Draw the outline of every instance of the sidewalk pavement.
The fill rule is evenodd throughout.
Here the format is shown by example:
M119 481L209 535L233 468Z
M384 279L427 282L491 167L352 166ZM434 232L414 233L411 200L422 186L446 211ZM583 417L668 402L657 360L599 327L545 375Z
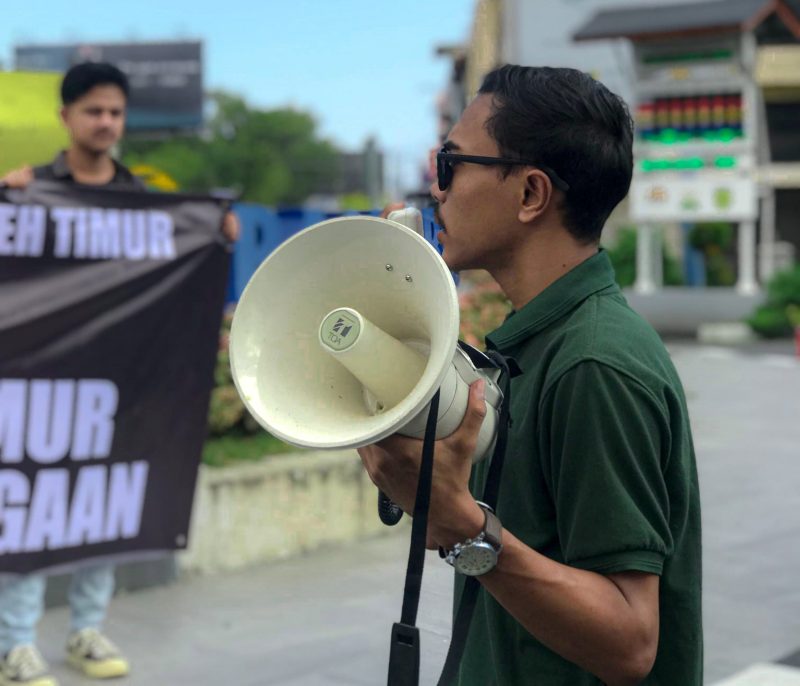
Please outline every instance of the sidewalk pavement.
M800 362L786 345L743 352L704 346L676 344L669 346L687 391L698 457L704 525L704 624L706 647L706 684L725 686L800 686L800 449ZM107 630L131 658L134 673L114 686L204 685L235 683L239 686L369 686L385 683L391 623L399 619L410 529L406 528L382 538L225 575L186 579L170 586L118 596L113 603ZM422 684L435 684L449 641L452 576L434 552L427 557L418 624L422 630ZM87 686L91 684L63 667L62 652L68 619L66 607L48 611L41 625L40 646L64 686Z
M234 684L241 686L372 686L386 682L391 624L399 620L410 527L403 527L399 532L378 539L225 575L187 579L169 586L119 596L113 602L106 632L125 650L133 666L131 677L113 681L114 686L202 686ZM422 684L435 683L449 641L451 570L433 553L428 553L418 620L422 637ZM98 683L83 679L63 664L62 652L69 610L63 607L48 611L41 625L40 648L64 686L87 686Z

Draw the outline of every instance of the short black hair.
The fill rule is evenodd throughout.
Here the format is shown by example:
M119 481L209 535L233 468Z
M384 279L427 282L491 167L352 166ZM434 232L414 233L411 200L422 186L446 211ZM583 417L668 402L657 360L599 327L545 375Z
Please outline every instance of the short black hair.
M65 73L61 85L61 98L63 106L69 105L85 95L93 88L99 85L114 85L120 88L127 100L129 93L129 84L127 76L114 65L104 62L83 62L73 66Z
M575 69L505 65L486 75L478 93L492 95L494 112L487 121L487 130L499 146L501 156L533 160L556 171L570 187L565 193L562 209L565 226L575 238L586 244L598 241L608 216L628 192L633 171L632 151L633 125L629 111L623 100L589 75ZM506 167L505 174L511 173L512 168Z

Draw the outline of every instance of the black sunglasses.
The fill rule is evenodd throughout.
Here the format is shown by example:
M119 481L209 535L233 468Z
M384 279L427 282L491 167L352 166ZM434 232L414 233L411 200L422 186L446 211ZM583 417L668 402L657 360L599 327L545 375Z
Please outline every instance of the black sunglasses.
M499 165L522 166L535 166L546 174L554 185L565 193L571 188L555 171L534 161L508 158L466 155L449 152L447 148L443 148L436 154L437 179L439 190L444 191L448 188L453 179L455 163L464 162L490 166Z

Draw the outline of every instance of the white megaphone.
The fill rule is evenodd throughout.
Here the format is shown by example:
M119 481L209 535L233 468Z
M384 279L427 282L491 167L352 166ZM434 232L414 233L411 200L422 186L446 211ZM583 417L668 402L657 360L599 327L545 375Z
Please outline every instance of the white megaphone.
M494 446L502 393L497 385L500 369L478 369L458 344L459 322L458 298L451 273L438 253L420 234L396 220L364 216L335 218L312 226L287 239L258 267L243 291L233 317L230 341L230 356L233 379L244 404L256 420L273 435L295 446L320 449L353 448L368 445L396 433L423 439L430 402L438 388L440 393L436 438L446 437L460 425L467 407L469 384L484 377L487 411L473 457L475 462L490 453ZM417 217L407 212L391 215L412 226L421 226Z

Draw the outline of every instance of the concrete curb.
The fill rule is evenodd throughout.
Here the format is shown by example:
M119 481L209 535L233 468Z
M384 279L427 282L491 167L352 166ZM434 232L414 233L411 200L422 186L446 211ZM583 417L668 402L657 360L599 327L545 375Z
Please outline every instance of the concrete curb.
M200 467L191 524L188 549L177 556L179 572L206 574L240 569L249 565L309 552L326 545L380 535L388 530L377 518L376 506L377 490L371 482L354 450L301 452L271 456L262 462L217 468Z

